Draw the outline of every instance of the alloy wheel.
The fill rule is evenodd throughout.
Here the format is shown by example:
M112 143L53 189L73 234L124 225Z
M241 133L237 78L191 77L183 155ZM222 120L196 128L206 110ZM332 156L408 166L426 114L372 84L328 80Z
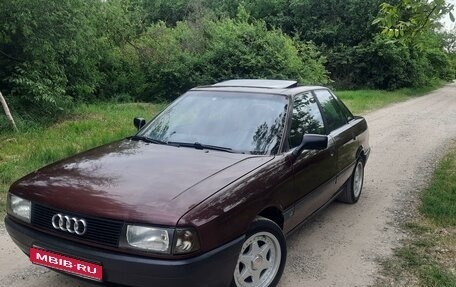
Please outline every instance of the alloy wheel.
M238 287L268 287L274 281L280 266L282 253L278 239L272 234L268 232L259 232L248 238L243 244L234 274L234 281Z
M355 198L358 198L360 195L362 189L364 174L363 164L360 160L357 164L354 174L353 183L353 194Z

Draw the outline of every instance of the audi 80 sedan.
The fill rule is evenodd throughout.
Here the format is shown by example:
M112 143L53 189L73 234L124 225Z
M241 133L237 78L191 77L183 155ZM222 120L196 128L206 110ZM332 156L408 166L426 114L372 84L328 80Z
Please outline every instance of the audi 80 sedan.
M276 286L283 272L287 254L285 236L334 200L350 203L358 202L363 186L364 168L370 152L367 123L364 118L356 116L327 88L318 86L300 86L294 81L270 80L231 80L212 85L194 88L177 99L147 124L143 118L133 119L138 132L133 136L84 152L37 170L14 183L8 193L6 229L13 240L32 262L68 274L99 282L135 286L217 286L258 287Z

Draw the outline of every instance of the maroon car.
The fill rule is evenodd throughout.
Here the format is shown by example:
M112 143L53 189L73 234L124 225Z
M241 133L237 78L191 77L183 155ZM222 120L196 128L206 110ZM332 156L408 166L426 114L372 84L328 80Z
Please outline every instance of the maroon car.
M8 194L6 227L13 240L30 258L32 262L65 273L101 282L137 286L222 286L259 287L276 286L283 272L287 251L285 237L302 223L335 199L353 204L359 199L363 185L364 167L370 151L366 121L361 117L354 116L328 88L316 86L300 86L294 81L264 80L232 80L213 85L195 88L184 94L148 123L137 117L134 122L139 130L134 136L90 150L52 164L28 175L13 184Z

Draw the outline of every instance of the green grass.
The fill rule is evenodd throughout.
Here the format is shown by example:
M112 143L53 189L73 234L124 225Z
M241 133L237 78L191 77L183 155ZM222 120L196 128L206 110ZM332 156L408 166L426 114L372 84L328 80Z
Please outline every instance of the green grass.
M0 208L4 211L5 194L12 182L32 171L52 162L93 147L131 135L136 132L132 123L135 116L142 116L149 119L161 109L164 105L144 104L96 104L92 105L79 105L72 115L49 127L33 128L27 131L19 133L0 133Z
M441 162L439 168L435 171L432 183L422 196L422 201L421 212L428 218L440 226L456 226L456 150L452 150Z
M422 283L422 286L431 287L456 287L456 277L444 269L437 265L432 265L426 267L421 270L420 275L420 279Z
M434 173L431 183L423 192L421 198L420 217L411 222L404 224L405 229L411 233L412 237L406 241L404 246L396 250L394 258L384 262L385 275L394 281L399 282L404 278L411 277L416 278L420 287L456 287L456 163L456 146L442 159ZM384 286L380 282L379 286Z
M440 86L440 84L435 86L423 88L411 89L402 89L394 91L372 90L355 90L335 91L335 93L350 109L353 113L359 115L385 106L394 103L400 102L415 97L424 95Z

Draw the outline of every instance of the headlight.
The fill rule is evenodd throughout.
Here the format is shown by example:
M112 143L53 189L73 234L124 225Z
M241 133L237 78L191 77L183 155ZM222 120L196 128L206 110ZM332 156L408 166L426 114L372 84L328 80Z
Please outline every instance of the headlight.
M200 247L197 233L192 228L184 229L171 229L155 227L150 227L135 225L127 225L126 231L124 239L120 241L120 246L122 247L138 249L149 252L172 254L185 254L197 251Z
M149 251L164 253L170 253L170 231L167 229L147 227L142 226L128 225L126 231L126 239L128 244L133 247L144 250Z
M7 210L8 214L28 223L30 223L31 219L31 203L30 201L9 193L8 192L7 203Z

